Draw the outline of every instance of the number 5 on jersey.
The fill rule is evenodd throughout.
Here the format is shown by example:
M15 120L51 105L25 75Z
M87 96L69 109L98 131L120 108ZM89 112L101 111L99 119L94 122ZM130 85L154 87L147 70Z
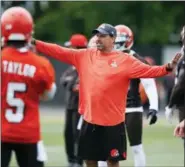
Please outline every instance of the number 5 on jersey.
M22 93L26 92L26 85L27 84L23 83L10 82L9 84L8 82L7 93L7 98L6 98L8 105L12 107L16 107L16 111L14 113L13 110L9 108L10 109L6 109L5 114L5 116L8 122L16 123L20 123L23 120L24 116L24 111L25 105L24 101L20 98L16 98L15 95L16 92L22 92Z

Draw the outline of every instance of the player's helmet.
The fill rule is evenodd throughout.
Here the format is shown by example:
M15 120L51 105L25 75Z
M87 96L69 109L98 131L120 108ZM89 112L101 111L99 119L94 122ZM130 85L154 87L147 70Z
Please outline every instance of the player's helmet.
M90 39L88 43L88 48L95 48L96 47L96 43L97 37L96 35L91 38Z
M134 36L132 30L128 27L124 25L119 25L115 26L115 28L117 32L117 36L115 42L115 49L118 50L122 51L131 49L131 48L133 45Z
M31 38L33 31L33 19L30 13L25 9L21 7L12 7L8 9L2 14L1 21L1 29L2 37L4 42L9 41L29 41Z
M82 34L73 34L70 39L70 41L69 41L71 46L74 47L83 47L81 48L85 47L83 48L87 47L88 40L87 40L86 36L85 36Z

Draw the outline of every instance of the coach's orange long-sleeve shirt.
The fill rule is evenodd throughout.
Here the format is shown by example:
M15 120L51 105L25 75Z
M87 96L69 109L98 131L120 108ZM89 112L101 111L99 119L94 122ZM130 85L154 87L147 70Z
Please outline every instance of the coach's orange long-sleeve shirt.
M79 73L80 81L80 87L79 91L80 95L79 108L79 112L84 115L84 119L88 122L94 124L106 126L112 126L120 123L125 121L125 110L127 94L130 79L135 78L146 78L159 77L167 74L166 66L150 66L143 63L132 56L122 52L114 51L110 53L103 53L95 48L87 49L83 49L77 50L61 47L55 44L46 43L41 41L36 40L36 47L37 51L41 52L54 58L59 60L59 61L74 65Z

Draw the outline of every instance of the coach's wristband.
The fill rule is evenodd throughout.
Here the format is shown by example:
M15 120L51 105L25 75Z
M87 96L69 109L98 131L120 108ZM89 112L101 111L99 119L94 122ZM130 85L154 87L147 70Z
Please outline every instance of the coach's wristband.
M173 71L173 68L172 68L170 63L169 62L166 66L166 71L171 72Z

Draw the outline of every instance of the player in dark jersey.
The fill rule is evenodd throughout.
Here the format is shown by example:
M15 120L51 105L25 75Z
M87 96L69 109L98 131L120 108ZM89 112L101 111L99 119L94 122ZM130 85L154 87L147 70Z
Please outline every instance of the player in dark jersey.
M17 162L19 167L44 167L44 162L47 158L41 138L40 130L39 111L39 103L40 99L44 100L48 100L53 98L56 91L55 78L55 72L50 62L45 58L37 55L33 52L29 45L32 36L33 28L33 19L29 12L23 8L19 7L13 7L3 12L1 19L1 34L4 45L1 54L1 78L3 78L1 85L1 121L2 125L1 138L1 167L8 167L11 159L12 152L15 152Z
M158 103L158 95L156 86L155 81L153 78L145 79L139 78L141 79L132 79L130 82L130 86L128 92L127 98L126 115L126 127L130 145L132 149L134 155L134 159L135 167L141 166L144 167L146 164L145 159L145 155L142 144L142 137L143 115L143 109L142 105L139 91L139 87L140 83L142 84L148 97L150 105L148 115L149 118L150 116L150 120L149 124L153 124L156 123L157 119ZM142 57L138 55L135 51L131 50L134 40L133 32L132 32L130 28L124 25L117 25L115 27L117 31L117 37L115 41L115 49L129 54L133 56L141 61L145 63L148 63Z
M181 50L181 54L183 55L182 59L179 62L176 71L175 85L174 85L171 96L170 97L169 103L165 109L166 109L165 113L166 117L169 122L172 122L172 116L174 108L177 108L175 109L179 110L179 121L183 121L181 120L185 119L184 105L185 95L185 63L184 46L182 46ZM183 43L184 38L185 28L185 26L184 26L181 32L181 40Z
M68 162L68 166L71 167L76 166L74 167L81 166L82 166L82 159L76 156L75 153L76 144L76 140L78 136L77 124L80 117L80 115L78 112L79 94L78 89L79 79L77 71L75 67L73 66L69 66L66 71L63 72L61 77L60 82L66 90L66 98L65 125L64 136L65 142L65 146ZM72 35L69 41L65 43L65 46L72 48L80 49L88 47L87 46L87 40L85 36L81 34L76 34Z

